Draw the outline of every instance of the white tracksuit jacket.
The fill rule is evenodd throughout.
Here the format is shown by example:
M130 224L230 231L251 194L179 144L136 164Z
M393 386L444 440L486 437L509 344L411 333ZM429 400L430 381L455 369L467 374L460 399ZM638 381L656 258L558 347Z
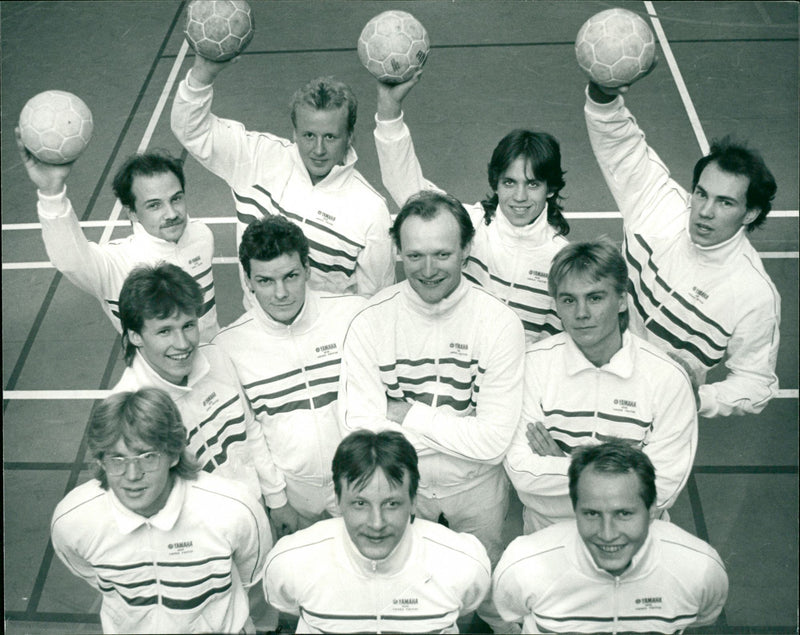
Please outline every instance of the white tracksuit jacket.
M698 431L696 407L690 380L683 368L660 349L626 330L623 335L623 346L603 367L597 368L583 355L569 335L564 332L536 344L526 353L522 417L505 460L506 471L521 500L534 517L537 528L574 517L568 486L568 469L572 450L579 446L599 444L613 437L625 439L644 451L652 461L656 471L657 508L665 510L672 506L688 480L697 447ZM539 456L529 447L526 436L527 423L542 422L567 457Z
M270 508L282 507L286 502L285 483L281 474L274 464L262 432L246 399L232 362L221 348L212 344L205 344L196 349L194 363L186 386L179 386L164 379L150 366L139 351L111 392L134 391L147 387L159 388L168 393L177 406L188 433L188 448L203 470L238 481L246 487L250 495L257 499L263 495Z
M665 349L680 355L690 366L700 387L700 416L708 417L759 413L777 392L778 380L775 371L779 341L780 297L743 229L726 242L707 248L692 244L688 230L690 195L674 181L656 153L646 143L645 136L620 97L608 104L597 104L586 96L585 115L591 144L605 180L623 216L625 239L624 251L630 275L629 300L632 330ZM724 360L728 373L724 380L705 385L706 372Z
M260 581L266 556L272 545L270 528L263 508L236 483L202 472L195 481L176 478L165 507L148 519L124 507L111 490L103 490L97 480L87 482L70 491L55 509L51 525L51 535L55 552L71 572L82 578L103 595L100 614L103 633L255 633L250 619L246 588Z
M575 521L567 521L516 539L510 544L494 571L492 596L501 616L510 621L523 621L522 633L607 633L640 632L678 633L687 628L713 624L727 600L728 580L725 568L716 550L705 542L669 522L656 520L651 522L648 536L626 571L617 577L597 567L588 549L578 533Z
M282 611L300 616L296 633L458 633L456 618L477 608L488 592L490 581L490 564L484 548L476 538L468 534L455 532L441 525L417 518L409 524L400 542L388 557L378 561L364 558L352 542L341 517L319 522L309 528L282 538L268 556L263 581L266 598L271 605Z
M458 289L436 305L425 304L406 280L372 297L370 305L353 319L345 339L339 395L340 421L343 437L360 427L373 430L392 429L402 431L418 452L421 477L419 493L426 497L441 497L465 492L491 476L500 467L520 417L525 339L521 323L514 313L485 290L462 278ZM386 419L388 397L414 402L401 425Z
M484 223L484 207L479 202L466 206L476 231L464 273L467 279L484 287L514 310L520 318L525 329L526 341L530 344L563 330L547 285L552 258L568 243L565 238L557 235L543 212L532 224L522 227L514 227L498 208L489 226ZM414 147L410 132L402 116L394 120L384 121L377 119L374 134L383 183L399 207L413 194L421 190L440 190L437 186L424 178Z
M275 464L285 477L332 490L331 461L341 438L337 418L336 403L344 336L351 319L367 302L359 296L333 296L307 289L305 304L292 325L281 324L269 317L257 303L236 321L220 331L214 342L226 351L231 358L261 427Z
M83 232L65 188L62 193L52 196L38 194L38 214L42 227L42 235L48 256L52 264L80 289L96 297L116 330L121 333L118 308L118 297L124 281L133 268L141 264L155 265L162 261L174 264L182 268L197 281L203 292L204 303L200 313L199 324L202 341L209 341L218 330L212 263L214 248L214 238L210 229L200 221L188 219L184 232L176 244L150 235L139 223L132 223L134 233L127 237L110 241L105 245L89 242Z
M192 88L185 79L179 85L172 109L171 124L173 132L182 145L206 168L226 181L231 188L237 216L237 246L246 227L252 222L269 214L279 214L301 225L310 245L311 286L316 289L369 296L394 282L394 251L388 231L391 221L384 199L355 168L357 156L353 147L349 149L344 165L337 166L316 185L312 183L295 144L288 140L266 133L247 131L241 123L217 117L211 113L213 87ZM251 307L250 296L243 280L246 309Z

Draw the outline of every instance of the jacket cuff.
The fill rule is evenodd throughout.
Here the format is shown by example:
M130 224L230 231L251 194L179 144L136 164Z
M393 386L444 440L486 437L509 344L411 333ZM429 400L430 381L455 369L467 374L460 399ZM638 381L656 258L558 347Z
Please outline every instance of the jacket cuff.
M271 494L264 494L263 496L268 508L273 509L280 508L287 504L288 500L286 493L284 489L277 493Z
M383 139L392 140L397 139L404 136L406 128L404 121L404 114L401 112L400 116L391 120L384 120L378 119L377 112L374 117L376 126L375 132Z
M38 204L37 202L37 211L40 216L45 218L52 219L59 218L67 215L69 211L69 203L66 194L66 184L60 193L53 195L46 195L37 189Z

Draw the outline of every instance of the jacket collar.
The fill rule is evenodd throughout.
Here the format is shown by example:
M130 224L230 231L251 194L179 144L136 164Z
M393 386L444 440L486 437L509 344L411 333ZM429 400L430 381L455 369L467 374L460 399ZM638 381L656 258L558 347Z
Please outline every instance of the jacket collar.
M350 145L346 154L343 164L334 166L330 172L322 180L315 184L312 184L310 175L302 160L296 143L292 143L292 157L294 164L294 171L305 181L307 186L322 190L335 190L340 189L345 186L355 169L355 165L358 159L355 149Z
M553 232L547 220L546 209L542 211L534 222L523 226L512 225L500 209L498 205L491 224L496 226L497 233L505 243L512 245L516 248L535 249L552 240Z
M379 575L384 576L394 575L403 569L406 564L412 560L416 561L414 555L416 548L415 532L413 522L408 525L400 541L386 558L379 560L373 560L365 557L359 552L357 547L350 537L342 519L340 518L340 525L341 539L347 560L361 573L367 577Z
M459 284L453 292L447 297L435 304L431 304L426 302L416 293L407 280L400 283L401 287L401 294L405 302L416 312L432 319L449 316L469 292L473 285L461 274Z
M183 386L167 381L151 366L138 350L137 351L131 365L125 372L130 373L134 376L138 385L155 387L164 390L175 400L190 392L196 384L210 372L210 364L201 347L195 349L193 365L188 377L187 385Z
M319 294L307 285L304 305L292 323L287 325L275 320L265 312L254 296L252 298L253 306L248 310L264 330L275 336L290 336L294 334L301 334L309 331L316 321L319 315Z
M568 334L564 331L564 338L566 342L565 355L565 366L568 375L573 376L587 370L599 370L613 374L624 379L632 378L636 359L636 347L633 337L627 328L622 335L622 346L612 357L608 363L598 368L587 359Z
M172 489L164 507L151 517L147 518L132 511L122 504L110 488L107 491L110 503L111 513L119 529L122 534L130 534L142 525L149 524L162 531L170 531L176 523L183 507L186 494L187 485L183 478L173 477Z
M155 236L146 231L144 227L137 221L131 220L133 234L137 240L150 242L156 248L162 251L169 251L173 250L177 247L182 248L189 242L190 224L194 221L187 215L185 227L183 232L177 243L174 243Z
M732 237L725 241L712 246L701 246L696 244L691 241L690 235L687 227L684 234L684 239L686 244L687 250L697 263L703 265L720 267L725 265L732 258L740 253L745 243L749 242L745 234L746 229L743 225Z
M647 576L655 567L658 561L657 544L653 536L653 522L659 521L651 521L650 528L648 535L638 552L634 555L628 568L618 577L597 566L587 546L577 531L577 524L573 520L573 556L577 561L578 569L594 577L599 581L607 581L617 579L624 581L631 581Z

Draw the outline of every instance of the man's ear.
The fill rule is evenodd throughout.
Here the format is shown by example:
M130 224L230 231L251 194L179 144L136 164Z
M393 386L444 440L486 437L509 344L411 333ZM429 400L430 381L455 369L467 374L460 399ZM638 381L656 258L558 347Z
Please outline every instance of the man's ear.
M659 510L655 502L650 508L649 512L650 520L651 521L660 519L663 510Z
M143 342L142 338L140 334L136 332L131 330L127 330L126 333L128 340L133 346L138 348L142 346Z
M752 222L756 220L761 213L761 208L757 207L753 208L748 208L743 220L742 224L746 226L751 224Z

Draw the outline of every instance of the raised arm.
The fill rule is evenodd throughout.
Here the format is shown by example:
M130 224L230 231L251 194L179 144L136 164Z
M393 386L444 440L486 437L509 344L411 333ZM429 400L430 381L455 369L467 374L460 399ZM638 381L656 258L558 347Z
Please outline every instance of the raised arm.
M410 196L423 189L440 189L424 178L414 147L409 130L403 120L402 102L420 78L422 71L418 71L413 78L404 83L392 86L377 81L377 101L376 126L374 135L383 183L397 205L400 208Z
M675 233L684 228L688 197L687 191L671 178L669 171L655 151L647 144L645 135L634 117L626 107L622 93L627 92L627 86L624 90L603 88L591 81L587 86L584 112L588 133L594 154L608 187L622 214L627 229L635 231L644 224L650 234L661 233Z
M213 84L219 73L238 61L238 57L226 62L213 62L196 55L194 64L183 81L179 85L173 104L170 121L172 130L177 139L198 162L231 185L240 170L246 173L252 172L252 165L257 154L273 153L274 157L266 156L261 159L279 161L286 151L287 142L267 134L249 133L240 122L219 118L211 112L213 96Z
M73 207L66 193L66 180L73 165L51 165L39 161L23 146L18 127L15 132L20 157L30 179L37 188L37 213L42 226L42 235L48 257L55 268L61 272L75 285L86 292L96 296L104 296L117 290L106 289L106 281L110 279L109 272L118 265L110 255L97 244L89 242L81 228Z

